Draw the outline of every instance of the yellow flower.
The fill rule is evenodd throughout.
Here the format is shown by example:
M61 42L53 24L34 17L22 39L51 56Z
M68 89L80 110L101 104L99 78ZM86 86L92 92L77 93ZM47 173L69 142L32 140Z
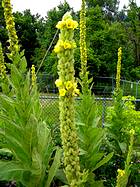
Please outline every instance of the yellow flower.
M66 20L66 27L69 29L74 29L78 27L78 25L77 21L73 21L73 20L69 18L69 19Z
M117 170L119 175L122 176L126 175L125 174L125 171L120 169Z
M72 88L73 87L73 83L71 81L67 81L66 84L66 89L68 90Z
M64 46L64 42L61 40L59 40L55 46L54 48L54 52L57 53L61 52L61 51Z
M135 130L133 129L132 129L128 132L130 132L130 135L134 135L135 134Z
M63 45L64 49L71 49L72 47L72 45L68 42L64 42Z
M56 24L56 28L61 29L63 29L65 26L65 21L59 21L57 25Z
M74 30L75 29L78 27L78 22L77 21L73 21Z
M75 94L79 95L80 93L79 89L76 89L74 90Z
M61 52L60 51L60 46L57 44L54 48L54 52L57 53Z
M36 83L36 79L35 66L33 64L31 68L32 81L32 85L33 87Z
M62 81L59 79L58 78L55 82L56 86L58 87L62 86Z
M66 90L62 88L63 89L59 89L59 95L61 96L65 96L66 92Z

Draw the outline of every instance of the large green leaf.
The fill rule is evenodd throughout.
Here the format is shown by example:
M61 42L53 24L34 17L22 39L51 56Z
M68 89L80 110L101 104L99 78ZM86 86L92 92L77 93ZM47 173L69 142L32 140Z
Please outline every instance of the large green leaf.
M66 178L66 176L63 169L58 169L55 175L56 178L65 184L68 184L68 182Z
M93 170L93 171L97 169L106 163L112 158L113 154L113 153L114 152L110 153L106 156L99 162L97 163Z
M60 160L61 154L62 152L60 148L59 147L56 151L56 152L53 163L52 164L49 170L47 181L45 187L49 187L58 169L60 165Z
M20 162L14 161L0 161L0 180L5 180L7 181L14 180L22 182L24 185L25 183L25 181L23 179L23 174L24 172L28 172L28 174L30 173L29 168L24 168L24 164L23 166Z

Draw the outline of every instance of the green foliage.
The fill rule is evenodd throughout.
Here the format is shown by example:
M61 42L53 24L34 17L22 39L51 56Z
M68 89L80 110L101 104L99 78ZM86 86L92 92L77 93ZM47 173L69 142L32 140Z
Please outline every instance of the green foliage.
M90 95L81 95L81 99L77 108L77 124L79 140L80 150L80 154L81 166L88 171L89 175L86 183L85 186L95 186L93 185L99 186L103 186L103 181L95 181L95 177L93 173L94 171L109 161L113 155L113 153L110 153L106 155L104 151L100 149L102 149L102 144L106 136L105 134L105 130L100 126L100 118L98 115L98 109L95 101L93 96L89 94Z
M109 107L109 109L107 113L107 124L109 131L109 138L112 143L110 144L113 150L116 150L116 153L119 154L123 154L127 152L129 139L128 138L128 133L132 128L135 130L137 137L136 141L135 142L135 148L137 151L137 147L139 140L139 136L140 130L139 132L140 118L140 112L135 110L134 101L135 103L135 98L130 96L124 97L122 97L122 93L121 92L119 93L114 98L114 105L113 107Z
M139 25L140 19L140 7L138 7L136 3L134 1L130 1L129 5L130 9L128 11L128 15L125 25L127 26L126 29L126 30L130 37L130 41L132 42L133 46L133 50L135 58L135 67L140 66L140 23Z
M99 0L100 1L92 0L86 0L88 8L89 7L90 8L94 7L98 5L103 9L103 12L104 10L106 14L109 15L112 13L116 13L116 12L118 8L118 4L119 4L118 0L103 0L105 1Z
M38 38L40 45L40 46L36 48L35 52L35 56L33 57L33 61L37 64L38 68L46 52L50 45L57 30L56 27L57 22L61 20L63 15L67 12L71 10L72 10L67 2L65 1L62 5L62 3L59 4L57 8L54 8L47 12L46 20L44 23L44 32L42 33L38 32ZM54 41L54 42L50 48L41 68L41 72L42 70L44 71L51 75L56 75L57 73L57 58L53 51L52 51L58 39L58 35L57 35Z
M26 10L22 13L18 12L14 13L15 23L16 28L17 32L17 33L21 47L21 49L25 49L25 56L27 60L28 66L29 67L31 67L31 62L33 62L33 57L35 54L35 49L38 47L40 47L38 37L38 35L43 33L44 31L44 19L39 17L38 13L37 15L32 15L30 11L31 10Z
M30 72L26 73L26 62L25 57L21 54L16 54L13 64L10 64L9 67L11 70L11 76L7 79L9 79L9 85L11 88L11 97L1 93L0 98L0 105L1 109L0 116L0 134L5 137L6 143L0 146L4 149L8 149L13 156L12 161L0 160L0 180L8 180L6 181L14 180L21 183L25 186L49 187L58 167L60 163L61 150L54 147L51 136L50 131L42 115L42 108L39 101L39 96L36 87L31 87ZM51 158L54 152L54 159ZM15 66L19 66L18 68Z
M117 8L118 6L118 0L109 0L96 2L96 1L87 0L87 11L86 9L87 15L86 19L87 25L87 35L88 63L88 70L92 76L111 76L115 74L115 64L117 60L117 50L121 45L123 50L122 69L122 73L123 77L129 79L138 80L140 73L139 62L140 56L139 52L140 47L139 45L140 41L139 24L139 7L133 2L130 3L130 9L124 9L119 12ZM39 15L33 16L29 10L27 10L22 13L18 12L14 13L15 20L17 33L21 45L21 49L25 48L25 55L28 63L28 67L31 67L31 63L34 63L38 68L56 32L56 24L62 17L65 12L72 10L72 13L77 20L79 19L79 12L75 13L73 11L70 7L66 2L49 11L48 12L45 19L41 18ZM56 75L57 60L55 55L52 50L58 38L57 35L45 59L41 68L41 72L44 71L51 75ZM3 9L1 6L1 0L0 3L0 40L4 48L4 55L7 51L6 47L8 44L7 39L8 41L7 33L3 16ZM75 67L76 71L76 75L79 75L80 65L80 52L77 48L75 54L76 58ZM79 38L78 33L76 39L78 47ZM79 31L77 30L77 34Z
M126 160L125 165L125 169L123 170L118 169L118 173L116 187L126 187L128 182L129 177L131 172L131 168L132 164L131 163L132 155L134 140L134 136L135 132L132 128L129 132L130 134L130 143L128 151Z

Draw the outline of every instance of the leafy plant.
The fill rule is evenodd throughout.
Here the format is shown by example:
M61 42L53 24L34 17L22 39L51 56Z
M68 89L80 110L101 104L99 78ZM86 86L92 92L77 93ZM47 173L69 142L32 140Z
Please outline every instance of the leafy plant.
M131 169L130 169L132 165L131 163L132 155L133 148L134 138L135 131L132 129L130 131L130 143L127 156L125 164L125 168L124 170L118 169L118 171L117 182L116 187L126 187L126 186L128 182L129 177L131 172Z
M25 186L32 187L49 187L58 168L60 163L61 150L59 148L55 148L52 141L49 128L48 128L42 115L42 108L39 101L39 96L36 86L32 87L30 77L30 72L26 72L26 62L25 58L22 53L20 54L16 54L13 61L13 64L8 65L11 71L11 75L12 76L8 77L9 87L11 87L11 97L4 94L0 93L0 134L5 137L6 143L1 145L3 149L7 149L13 156L12 161L0 160L0 180L7 180L5 181L15 180L18 184L20 183Z
M93 96L89 94L90 95L83 95L85 94L81 95L81 99L79 104L77 108L77 125L79 138L80 150L81 155L80 153L81 166L88 171L89 175L86 183L85 186L103 186L103 181L95 181L95 176L93 173L94 171L109 161L113 155L113 152L106 155L104 151L102 149L102 145L104 138L105 140L106 134L104 128L101 127L99 121L100 123L100 118L98 115L98 109L95 101Z

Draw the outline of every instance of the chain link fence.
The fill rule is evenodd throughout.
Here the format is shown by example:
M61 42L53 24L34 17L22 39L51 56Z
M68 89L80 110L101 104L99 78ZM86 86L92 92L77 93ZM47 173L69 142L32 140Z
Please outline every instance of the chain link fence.
M96 96L105 97L112 97L112 94L115 88L116 80L114 77L95 77L93 80L93 86L92 90L93 92ZM49 75L45 73L41 73L37 75L37 78L39 90L40 92L46 94L46 93L50 94L54 94L58 93L58 91L55 85L55 81L57 78L57 76L55 76ZM124 80L122 78L121 83L121 87L123 91L123 95L125 96L130 95L136 97L134 98L140 99L140 80L139 80L135 82Z
M115 88L116 80L114 77L95 77L94 80L93 90L96 95L100 95L104 97L108 97L108 96L112 97L111 96ZM133 96L138 99L140 98L140 80L135 82L124 80L122 79L120 83L121 87L123 91L123 95L125 96L129 95Z
M55 125L59 124L59 103L58 90L55 85L55 80L58 78L56 77L45 74L42 74L38 75L38 85L41 96L40 96L42 107L43 105L45 115L47 116L47 120L48 124L52 125L55 124ZM115 88L115 78L111 77L96 77L95 79L94 77L94 82L92 90L95 95L95 98L98 106L99 114L100 118L101 116L101 121L103 127L105 123L106 112L107 114L107 108L113 104L112 94ZM129 95L134 96L137 98L135 102L136 109L140 111L140 81L134 82L123 80L121 80L121 87L123 91L123 95L125 96Z

